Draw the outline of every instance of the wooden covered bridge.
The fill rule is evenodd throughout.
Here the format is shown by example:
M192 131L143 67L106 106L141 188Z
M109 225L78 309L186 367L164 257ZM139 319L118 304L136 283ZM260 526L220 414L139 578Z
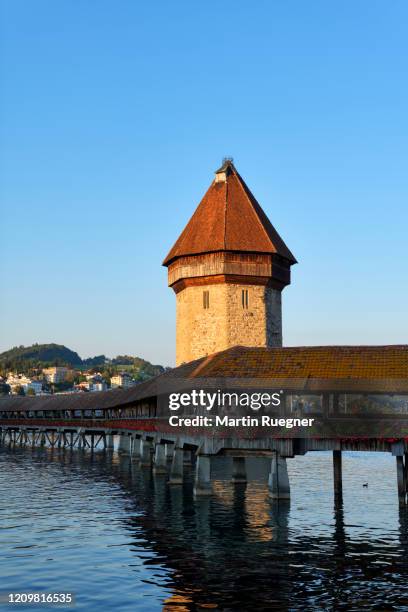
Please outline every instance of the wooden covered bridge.
M408 345L399 346L250 348L236 347L190 362L128 390L117 389L104 392L65 394L31 397L10 396L0 399L0 423L2 444L38 445L65 448L103 448L113 451L115 435L119 437L118 451L129 455L143 467L152 467L157 472L168 473L170 485L183 483L183 464L187 458L196 462L196 476L195 491L197 495L211 493L211 456L228 455L233 457L233 478L236 483L246 480L245 456L271 456L269 483L271 495L282 500L290 496L286 459L312 451L333 451L334 489L337 498L342 495L341 454L343 450L384 451L392 453L396 458L398 494L401 503L407 502L408 464ZM202 389L261 392L275 390L281 394L279 407L263 408L261 412L283 418L295 415L313 417L314 425L306 430L301 427L232 427L172 426L169 422L169 394L184 391ZM205 408L183 408L177 413L192 417L208 413ZM229 413L248 414L249 410L228 406ZM225 408L214 406L212 415L224 413Z

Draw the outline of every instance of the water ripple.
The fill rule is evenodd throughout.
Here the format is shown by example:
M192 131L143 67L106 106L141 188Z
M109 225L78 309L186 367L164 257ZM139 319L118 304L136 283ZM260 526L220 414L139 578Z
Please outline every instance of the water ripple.
M231 461L223 457L214 461L214 494L211 499L193 499L193 474L188 467L183 487L169 487L163 477L154 477L150 470L141 469L127 459L98 452L94 454L41 449L12 449L0 450L0 572L3 590L76 592L76 607L80 610L106 610L177 611L201 609L302 611L313 610L408 610L408 512L398 507L394 459L387 454L345 453L343 461L344 483L344 505L333 506L331 456L326 453L313 453L288 461L292 491L291 503L271 503L266 486L268 460L249 461L250 481L245 485L233 486L230 481ZM369 488L362 488L362 482L369 482Z

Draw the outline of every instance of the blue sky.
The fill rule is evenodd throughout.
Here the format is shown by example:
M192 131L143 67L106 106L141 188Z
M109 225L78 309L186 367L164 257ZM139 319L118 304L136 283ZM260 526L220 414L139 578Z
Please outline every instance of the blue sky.
M223 156L233 156L235 164L299 262L293 270L293 284L284 291L284 343L290 345L407 343L408 179L407 3L366 0L331 3L325 1L183 2L95 1L2 0L1 5L1 265L0 350L34 342L62 342L82 355L135 353L156 363L173 364L175 348L175 300L160 263L204 194Z

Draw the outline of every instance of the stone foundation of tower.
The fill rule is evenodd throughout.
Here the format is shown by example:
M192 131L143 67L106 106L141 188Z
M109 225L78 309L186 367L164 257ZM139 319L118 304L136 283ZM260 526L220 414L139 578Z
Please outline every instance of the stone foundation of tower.
M232 283L204 284L186 286L176 294L177 305L176 326L176 361L178 365L236 345L266 347L282 346L281 290L268 286Z

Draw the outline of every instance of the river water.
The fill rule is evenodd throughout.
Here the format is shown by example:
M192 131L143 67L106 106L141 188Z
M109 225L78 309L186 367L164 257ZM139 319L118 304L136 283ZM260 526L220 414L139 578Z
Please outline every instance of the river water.
M0 452L0 592L74 592L77 610L117 610L168 611L207 610L408 610L408 518L406 510L399 509L396 488L395 458L383 453L343 453L344 503L336 507L333 502L331 454L312 453L288 461L292 498L289 504L272 502L268 497L265 480L268 468L267 459L251 460L248 468L250 479L246 485L232 485L229 479L232 462L227 458L215 459L213 469L214 495L210 498L194 500L192 468L186 467L185 485L169 487L165 479L115 453L23 448L2 448ZM0 609L9 610L13 607L3 603ZM35 609L27 605L17 609Z

